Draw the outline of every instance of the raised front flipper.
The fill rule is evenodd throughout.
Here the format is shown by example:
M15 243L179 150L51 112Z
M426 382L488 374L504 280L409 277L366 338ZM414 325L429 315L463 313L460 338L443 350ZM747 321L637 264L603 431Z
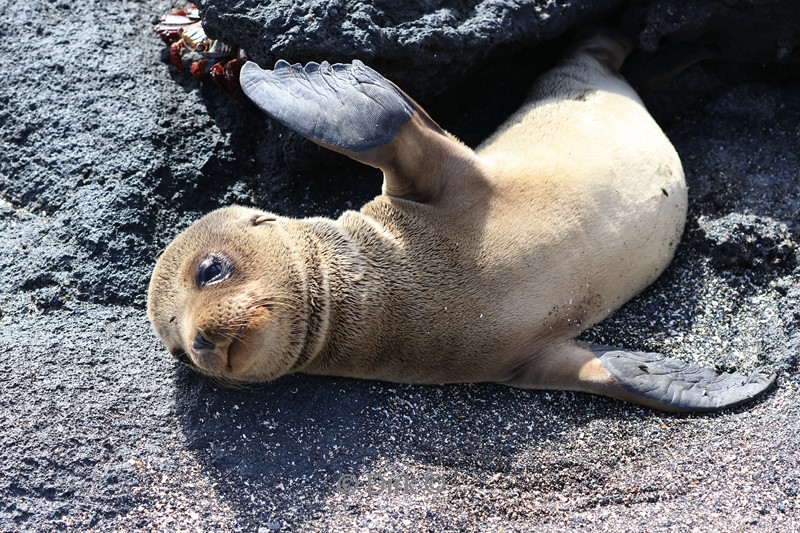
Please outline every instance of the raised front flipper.
M410 98L392 83L358 60L348 64L309 63L305 66L278 61L273 70L263 70L251 61L241 69L240 80L243 91L257 106L280 122L320 145L381 169L385 175L384 194L420 201L431 201L438 197L446 186L455 179L481 178L480 163L474 153L443 130Z
M699 412L719 410L749 401L768 389L775 382L776 374L771 370L760 369L747 376L736 373L727 373L669 358L657 353L647 353L594 345L587 348L570 341L547 347L515 372L505 383L516 387L575 390L608 396L660 410L674 412Z
M240 73L241 85L246 95L264 111L283 124L315 142L345 153L357 153L383 145L391 141L415 112L414 104L382 76L359 61L350 64L308 63L305 67L279 60L273 70L263 70L254 62L247 62Z

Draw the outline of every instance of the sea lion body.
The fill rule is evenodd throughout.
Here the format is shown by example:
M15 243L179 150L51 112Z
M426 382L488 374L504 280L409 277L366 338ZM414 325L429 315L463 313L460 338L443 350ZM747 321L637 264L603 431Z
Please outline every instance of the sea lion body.
M667 410L708 410L744 401L773 382L774 375L728 376L720 398L706 398L709 383L717 383L716 373L649 354L580 344L572 340L580 331L600 321L656 279L671 261L683 229L688 202L679 156L633 90L616 72L629 50L624 40L601 35L582 43L537 82L527 103L474 152L443 131L409 98L363 65L277 66L273 73L247 65L242 74L243 89L259 106L318 143L385 170L384 193L358 210L345 212L338 220L319 218L295 220L237 206L210 213L174 241L157 262L147 304L153 325L172 352L189 351L189 361L201 371L225 379L261 382L293 371L413 383L498 382L526 388L572 389L604 394ZM339 100L375 102L375 120L359 121L358 131L378 123L379 141L352 135L349 113L321 125L318 109L302 101L296 79L311 83L323 75Z
M311 226L339 231L344 246L330 256L347 255L350 270L359 264L362 278L341 312L352 316L347 325L330 331L347 357L324 353L303 370L308 372L421 383L507 380L508 371L530 358L537 348L564 337L570 338L601 320L657 278L670 262L683 230L687 201L682 169L675 150L636 97L594 90L586 99L543 103L535 99L513 116L494 137L476 151L487 167L486 175L452 183L453 192L444 192L444 202L431 205L381 195L358 212L347 212L334 223L316 220ZM572 129L570 135L548 125L567 116L580 117L589 127ZM352 313L364 301L370 302L361 313ZM605 124L601 136L593 124ZM614 86L616 77L602 80Z

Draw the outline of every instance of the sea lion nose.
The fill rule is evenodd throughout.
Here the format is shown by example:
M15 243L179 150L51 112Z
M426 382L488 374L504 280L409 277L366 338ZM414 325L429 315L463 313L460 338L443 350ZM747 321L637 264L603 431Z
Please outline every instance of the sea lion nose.
M213 350L215 347L214 343L213 343L208 340L203 336L201 331L198 331L194 339L193 346L194 350Z

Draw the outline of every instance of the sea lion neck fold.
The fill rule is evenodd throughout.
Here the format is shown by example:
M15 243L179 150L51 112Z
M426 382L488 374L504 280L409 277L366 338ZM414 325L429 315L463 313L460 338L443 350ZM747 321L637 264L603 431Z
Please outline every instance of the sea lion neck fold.
M294 366L298 371L326 375L360 375L352 367L352 354L363 354L362 360L372 356L371 347L381 336L387 304L384 298L385 286L370 264L373 260L363 253L364 240L376 244L380 239L382 247L390 253L396 251L392 239L368 216L363 213L347 211L337 220L319 218L285 221L284 226L288 235L293 236L305 275L304 295L309 311L304 345Z
M329 279L331 272L323 258L330 254L316 226L331 221L284 220L283 225L286 232L292 239L297 249L297 257L301 258L305 280L304 295L308 311L308 315L305 339L296 361L292 367L292 371L300 371L322 351L328 341L331 307L331 299Z

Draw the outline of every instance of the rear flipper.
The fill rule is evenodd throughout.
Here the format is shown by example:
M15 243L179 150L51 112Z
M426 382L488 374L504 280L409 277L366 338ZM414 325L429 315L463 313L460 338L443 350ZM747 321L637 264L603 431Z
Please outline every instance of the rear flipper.
M777 378L772 369L760 369L747 376L737 373L718 372L712 368L704 367L669 358L657 353L636 352L601 346L592 345L590 349L602 366L615 380L620 395L609 394L632 402L667 411L690 412L712 411L741 404L752 399L770 387Z
M703 412L719 410L749 401L765 391L774 383L776 376L772 370L759 369L747 377L737 373L721 373L712 369L669 358L657 353L638 352L596 345L580 345L572 340L556 344L544 349L514 371L512 376L502 383L522 388L584 391L607 396L668 412Z
M652 55L648 55L642 52L637 52L629 56L622 68L622 73L636 91L643 97L648 95L658 89L686 69L701 61L720 58L719 52L704 46L688 43L673 43L665 46Z

